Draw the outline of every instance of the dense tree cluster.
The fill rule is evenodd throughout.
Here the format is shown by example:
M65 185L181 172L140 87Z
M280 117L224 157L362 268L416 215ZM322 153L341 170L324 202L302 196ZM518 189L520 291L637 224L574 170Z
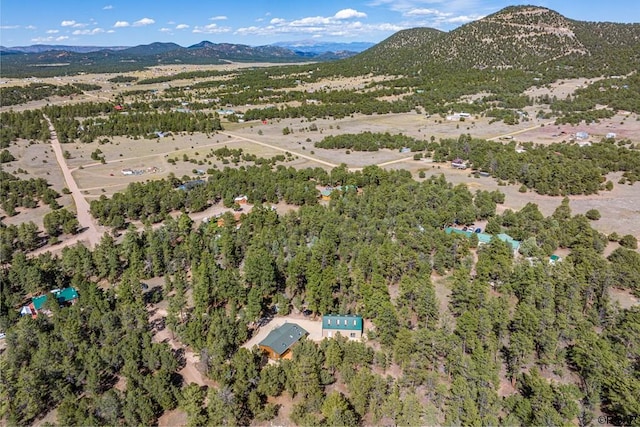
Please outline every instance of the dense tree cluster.
M23 86L0 87L0 106L6 106L22 104L31 101L46 99L52 96L66 96L82 94L84 89L75 85L68 84L61 86L44 83L30 83L29 85Z
M247 195L249 203L276 203L282 200L288 203L299 205L316 203L318 195L317 184L326 185L332 182L328 174L320 168L299 171L291 167L278 166L274 171L269 163L258 166L249 166L242 170L227 167L223 170L208 169L209 178L205 185L197 185L187 191L176 188L187 181L172 177L167 180L160 180L147 183L131 183L125 192L117 193L110 199L103 196L99 199L91 202L91 213L104 224L120 228L124 227L127 219L149 221L153 223L163 221L170 212L183 209L190 212L198 212L221 200L228 206L232 206L234 198L241 194Z
M43 225L47 234L52 237L56 237L63 233L66 234L76 234L79 230L79 222L74 214L63 208L47 213L43 218Z
M219 117L213 113L187 113L171 111L165 112L158 112L150 105L144 102L136 102L123 107L118 104L122 111L126 109L124 113L115 108L114 104L104 103L84 103L66 106L49 106L44 108L44 113L51 118L61 143L71 142L77 139L83 142L91 142L102 136L121 136L157 138L156 132L198 132L211 133L221 129Z
M22 112L14 112L12 111L0 113L0 148L7 148L11 142L22 139L45 141L49 140L50 136L49 128L40 111L27 110Z
M63 262L46 256L30 262L22 256L13 257L10 275L2 274L2 309L4 326L8 316L15 317L15 307L7 304L16 301L15 297L7 298L11 292L46 292L53 287L74 286L81 296L74 306L60 308L51 297L45 305L53 312L51 316L41 315L32 320L29 315L17 320L7 334L7 350L1 357L3 377L2 398L5 403L1 411L10 423L20 425L32 422L53 407L58 407L58 424L77 425L153 424L164 411L176 407L180 381L175 374L179 363L168 345L153 343L148 326L147 314L137 278L131 271L120 280L117 292L101 290L88 280L86 267L80 268L87 258L92 265L91 254L83 246L66 251ZM126 390L122 391L112 387L121 379L126 381ZM77 271L68 269L77 265ZM18 280L23 281L24 285L17 285Z
M335 149L348 149L356 151L377 151L380 149L391 149L396 150L404 148L408 148L412 151L422 151L426 149L428 142L419 140L402 134L396 135L392 135L388 133L373 133L368 131L358 134L343 134L332 136L327 136L313 145L318 148Z
M526 152L516 152L515 143L505 144L473 138L469 135L462 135L457 139L446 139L429 145L435 161L449 161L459 158L469 161L472 168L490 173L494 177L504 181L523 184L541 194L558 195L581 194L592 194L604 189L605 175L611 172L623 171L624 179L634 183L640 176L640 152L607 142L581 147L576 144L556 143L549 145L536 145L529 143L523 144Z
M138 81L138 77L134 76L126 75L118 75L114 77L107 80L108 81L112 83L132 83Z
M2 201L0 206L7 215L12 216L17 214L16 207L34 208L37 207L40 200L54 209L58 207L57 200L60 196L50 185L45 179L41 178L24 180L4 171L0 171L0 198Z
M37 225L31 221L23 222L18 225L6 225L0 221L0 263L4 264L9 262L13 257L14 252L19 251L27 252L35 249L42 245L42 239Z
M637 414L639 379L631 367L640 342L631 332L639 326L638 310L619 310L611 305L607 292L613 284L637 291L637 252L619 248L606 259L601 256L608 239L591 228L587 217L572 214L566 199L548 219L531 203L518 212L495 213L501 193L471 192L463 185L453 186L439 176L417 183L404 171L386 171L372 166L351 174L343 167L329 171L252 168L221 171L212 181L186 192L175 190L171 180L138 184L110 201L136 197L144 202L133 210L156 206L198 190L230 201L239 189L257 203L238 228L230 216L220 228L214 221L195 227L187 214L168 219L158 230L129 228L118 245L106 234L92 253L81 245L64 249L60 258L44 256L28 260L18 252L2 275L0 322L7 329L8 351L1 357L11 380L2 393L11 399L4 412L16 423L34 420L49 408L44 404L60 403L58 421L65 424L152 423L163 410L179 406L187 415L189 424L243 424L274 419L279 409L272 399L282 395L295 402L289 420L301 425L324 424L565 424L588 418L601 409L612 415ZM293 360L267 365L259 354L240 348L263 315L282 314L307 308L315 313L358 313L372 321L367 344L336 339L315 343L305 340L295 346ZM152 344L139 279L165 277L161 293L168 301L166 324L172 334L195 350L216 386L205 389L192 385L182 388L175 373L180 359L163 345ZM259 204L282 192L270 186L283 180L295 187L304 183L357 184L362 190L334 198L325 206L317 204L315 185L313 199L299 202L300 208L283 216ZM70 284L80 289L79 305L69 308L52 307L53 316L16 319L24 295ZM455 222L468 224L488 217L487 233L505 232L522 241L521 256L515 257L509 245L497 239L479 248L474 262L473 239L444 233L441 227ZM553 266L546 260L560 246L572 252ZM436 287L450 287L449 305L444 306ZM116 284L115 291L101 291L96 285L101 281ZM513 388L503 400L498 395L506 380ZM111 386L121 378L126 378L126 391ZM432 270L449 278L432 283ZM112 206L104 200L91 208ZM40 346L27 345L37 337Z

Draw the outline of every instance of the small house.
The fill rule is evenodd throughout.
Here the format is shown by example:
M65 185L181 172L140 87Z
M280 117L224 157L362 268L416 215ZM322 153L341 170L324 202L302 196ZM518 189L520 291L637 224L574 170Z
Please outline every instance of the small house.
M332 338L339 334L352 340L361 339L363 332L363 320L361 316L357 315L337 315L331 314L322 316L322 337Z
M617 134L613 132L610 132L606 134L605 138L608 139L615 139L617 136Z
M331 188L326 188L322 190L321 189L320 195L321 193L321 199L327 201L331 199L331 194L333 191L333 189Z
M308 334L306 330L294 323L286 323L272 330L258 345L260 350L267 354L268 357L273 360L288 359L292 359L292 347L300 340Z
M61 306L73 305L76 301L78 297L78 293L76 289L71 287L69 287L62 289L55 289L50 292ZM38 313L43 310L48 298L48 294L44 294L32 298L31 303L22 307L20 311L20 315L29 315L34 318L37 317Z
M241 205L246 205L248 202L248 197L245 195L241 195L234 198L234 203L237 203Z
M340 185L335 187L329 186L326 187L320 192L322 200L330 200L333 193L337 191L337 192L344 193L350 191L357 192L358 188L356 185L348 185L342 186Z

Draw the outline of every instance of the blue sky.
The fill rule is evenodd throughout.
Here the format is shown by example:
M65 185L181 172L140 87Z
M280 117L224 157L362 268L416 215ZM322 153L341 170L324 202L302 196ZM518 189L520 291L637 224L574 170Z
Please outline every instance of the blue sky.
M0 44L4 46L19 46L35 44L54 44L112 46L130 46L158 41L171 42L186 46L202 41L238 43L256 46L282 41L316 40L323 41L361 41L378 42L402 29L425 26L447 31L513 4L534 4L550 8L572 19L592 21L640 22L640 2L633 0L596 1L592 0L533 0L524 2L497 0L296 0L229 0L225 1L199 0L57 0L2 0L0 7Z

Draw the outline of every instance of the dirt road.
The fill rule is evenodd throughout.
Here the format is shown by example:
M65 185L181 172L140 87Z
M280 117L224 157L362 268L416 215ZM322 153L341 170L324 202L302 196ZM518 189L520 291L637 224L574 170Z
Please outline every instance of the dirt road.
M51 145L66 182L67 187L70 191L76 206L77 218L83 231L79 238L88 240L90 247L93 248L100 240L105 230L100 230L89 213L90 205L82 194L65 160L61 146L55 130L51 121L47 116L44 116L48 123L51 135Z

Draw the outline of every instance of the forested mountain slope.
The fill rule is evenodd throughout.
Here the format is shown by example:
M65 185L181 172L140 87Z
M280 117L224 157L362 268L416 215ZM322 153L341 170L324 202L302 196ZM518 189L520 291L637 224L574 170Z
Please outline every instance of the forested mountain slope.
M532 70L542 70L567 67L593 72L623 73L635 68L640 60L640 24L595 23L571 20L552 10L534 6L512 6L446 33L430 28L418 28L399 32L372 48L349 60L370 71L403 74L444 66L490 69L514 68Z

